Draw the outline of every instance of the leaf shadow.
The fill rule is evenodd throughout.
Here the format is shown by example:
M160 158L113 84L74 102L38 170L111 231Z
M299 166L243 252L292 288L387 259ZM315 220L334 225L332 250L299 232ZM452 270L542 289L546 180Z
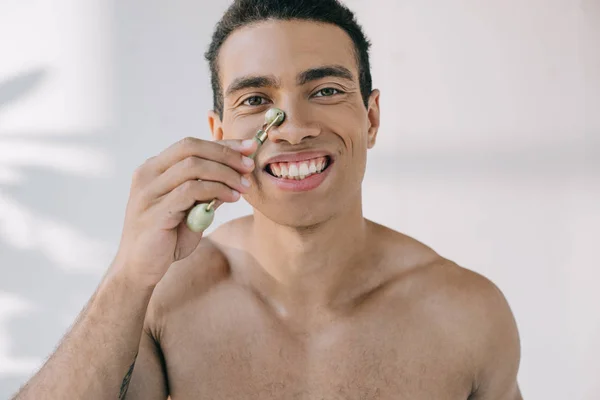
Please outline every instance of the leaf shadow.
M47 69L39 67L17 75L0 82L0 112L2 107L25 97L35 91L43 82L48 77L49 73Z
M94 270L70 271L51 258L37 242L21 248L6 240L6 234L12 235L11 228L20 228L20 223L11 222L10 210L0 200L0 230L5 230L0 238L0 292L6 292L19 298L31 306L30 310L18 314L3 322L0 331L9 342L8 353L0 355L13 360L29 358L45 359L56 346L97 285L102 272ZM100 179L89 176L71 176L46 167L36 167L33 158L31 165L19 165L18 169L26 171L25 180L14 185L5 185L0 180L0 199L5 198L17 204L31 216L33 221L27 231L29 235L36 235L35 220L39 218L53 222L58 222L81 234L83 240L98 237L103 240L114 235L107 227L112 221L105 222L105 217L98 213L90 216L85 207L70 207L69 203L74 199L83 204L97 204L115 186L111 179ZM0 81L0 113L36 93L50 75L47 69L41 67L30 69ZM59 144L61 136L67 136L78 143L91 142L92 146L107 148L113 139L105 129L93 132L64 132L51 140ZM9 398L27 380L30 373L14 371L0 375L0 398ZM27 140L34 144L43 142L31 136L30 133L46 136L42 127L38 132L26 132ZM104 203L110 207L120 203L120 199L108 199ZM70 243L62 243L61 248L68 247ZM52 245L61 241L56 238Z

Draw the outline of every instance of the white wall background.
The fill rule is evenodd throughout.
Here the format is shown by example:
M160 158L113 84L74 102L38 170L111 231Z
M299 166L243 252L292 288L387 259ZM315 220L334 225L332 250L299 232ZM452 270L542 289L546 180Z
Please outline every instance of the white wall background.
M600 237L600 0L452 0L348 0L372 41L373 82L382 92L382 127L378 144L370 154L364 192L366 216L422 240L445 256L492 279L505 292L519 324L523 350L520 381L526 399L598 399L600 388L600 263L594 248ZM69 0L1 0L0 5L0 398L8 398L35 370L56 345L96 287L118 244L132 171L138 164L186 135L209 138L205 117L211 98L207 66L202 58L214 25L230 2ZM251 211L246 204L220 208L218 223Z

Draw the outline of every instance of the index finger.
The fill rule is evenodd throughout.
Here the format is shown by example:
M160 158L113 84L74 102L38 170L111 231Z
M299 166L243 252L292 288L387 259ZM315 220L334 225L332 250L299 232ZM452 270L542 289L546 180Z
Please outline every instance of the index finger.
M209 141L192 137L187 137L172 145L166 149L150 161L151 166L159 175L177 163L189 157L197 157L221 163L229 166L239 172L243 174L251 172L254 167L253 163L244 162L245 154L249 154L256 148L256 144L252 143L244 143L240 140Z
M219 143L241 153L242 154L247 156L254 152L257 148L257 144L256 140L250 139L246 139L244 140L223 140L213 142L215 143Z

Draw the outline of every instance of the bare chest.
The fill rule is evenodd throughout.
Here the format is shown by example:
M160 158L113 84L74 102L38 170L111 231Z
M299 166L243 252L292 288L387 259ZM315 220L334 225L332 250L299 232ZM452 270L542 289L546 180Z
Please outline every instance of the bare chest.
M437 328L422 320L394 317L385 310L336 320L305 332L291 330L263 309L248 304L244 307L205 310L201 311L190 307L170 317L169 327L165 329L161 342L172 400L203 399L282 399L315 400L433 399L466 400L470 394L472 379L460 352Z

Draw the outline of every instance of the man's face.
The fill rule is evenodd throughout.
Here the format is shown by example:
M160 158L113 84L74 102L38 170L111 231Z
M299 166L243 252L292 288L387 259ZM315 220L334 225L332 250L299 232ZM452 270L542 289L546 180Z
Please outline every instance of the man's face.
M358 68L352 40L344 31L334 25L303 21L268 21L242 28L234 32L224 43L219 54L218 62L224 97L223 120L213 112L209 113L209 124L216 140L252 138L263 124L266 111L272 107L281 108L287 115L282 125L271 130L268 138L258 152L256 159L256 168L252 176L252 188L245 198L258 211L277 223L297 227L311 226L327 220L352 205L360 204L361 186L365 168L367 149L374 145L379 122L378 90L372 92L367 110L362 100L358 77ZM274 157L281 157L289 162L272 162Z

